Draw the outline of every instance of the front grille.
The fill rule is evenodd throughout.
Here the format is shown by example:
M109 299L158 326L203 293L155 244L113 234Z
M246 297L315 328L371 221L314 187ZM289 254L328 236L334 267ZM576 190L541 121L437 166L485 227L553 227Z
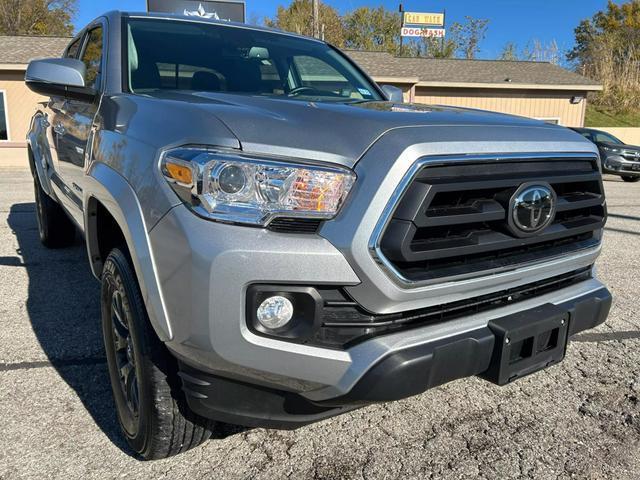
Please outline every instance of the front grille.
M640 151L625 150L622 152L622 156L625 160L637 162L640 161Z
M318 289L324 301L321 325L312 338L305 342L326 347L347 347L372 337L401 330L450 320L506 306L565 288L587 280L592 277L590 266L578 270L536 282L481 296L470 298L456 302L415 310L383 315L377 315L366 311L341 291L327 287Z
M410 282L419 282L512 267L571 253L598 245L606 217L601 176L595 158L557 158L516 159L455 163L424 167L416 174L398 203L380 240L380 250L398 273ZM530 182L548 182L557 194L557 211L554 222L537 235L519 239L508 227L508 207L510 199L521 185Z

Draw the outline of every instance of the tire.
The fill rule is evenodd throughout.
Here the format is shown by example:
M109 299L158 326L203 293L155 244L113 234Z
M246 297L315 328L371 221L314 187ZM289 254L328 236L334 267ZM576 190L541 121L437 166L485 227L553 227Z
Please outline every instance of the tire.
M620 177L624 180L623 181L631 183L635 183L639 181L640 181L640 176L625 176L627 175Z
M199 445L210 438L214 423L195 414L187 406L178 372L177 362L156 335L149 322L136 279L127 255L117 248L112 250L105 262L102 277L101 302L103 335L110 379L119 422L123 433L130 447L145 459L157 459L164 458L183 452Z
M74 243L76 234L76 228L72 221L67 215L60 205L50 197L42 188L37 178L34 177L34 184L36 207L36 215L40 240L43 245L48 248L61 248L70 246Z

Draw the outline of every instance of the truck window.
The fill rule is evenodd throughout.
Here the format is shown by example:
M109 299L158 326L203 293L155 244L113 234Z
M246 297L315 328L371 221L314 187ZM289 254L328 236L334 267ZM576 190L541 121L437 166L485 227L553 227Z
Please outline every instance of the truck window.
M318 91L330 91L343 96L361 99L369 92L365 88L360 88L361 91L352 89L348 79L325 61L316 57L303 55L293 57L293 62L297 71L300 80L301 86L308 87Z
M67 51L65 55L65 58L77 58L80 47L82 42L81 41L83 37L80 37L71 44L67 49Z
M599 131L594 131L594 137L596 142L600 142L618 144L623 144L623 142L612 135Z
M324 101L383 100L378 91L357 68L336 51L324 43L270 32L203 22L183 22L165 19L147 19L133 18L128 20L129 40L122 50L128 59L129 71L124 73L129 79L129 90L135 93L148 93L153 90L185 90L208 91L268 96L283 96L305 100Z
M84 63L86 67L86 86L91 87L97 90L100 84L100 78L102 57L103 35L103 31L101 27L97 27L89 32L87 42L82 55L81 59Z

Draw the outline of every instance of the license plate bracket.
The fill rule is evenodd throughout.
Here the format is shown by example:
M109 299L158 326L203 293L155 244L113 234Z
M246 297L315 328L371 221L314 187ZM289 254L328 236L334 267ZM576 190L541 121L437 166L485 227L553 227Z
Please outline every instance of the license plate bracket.
M490 321L488 327L493 331L496 340L489 369L480 376L499 385L503 385L559 362L564 359L566 348L570 316L568 312L552 304L546 304L536 308Z

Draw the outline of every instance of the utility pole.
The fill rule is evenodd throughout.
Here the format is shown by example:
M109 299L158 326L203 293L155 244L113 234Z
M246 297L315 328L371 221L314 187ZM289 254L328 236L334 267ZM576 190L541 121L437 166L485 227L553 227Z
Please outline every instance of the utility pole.
M402 56L403 52L403 43L402 30L405 24L404 21L404 10L403 5L401 2L399 6L399 11L401 18L401 31L399 49L399 56Z
M320 38L320 30L319 7L319 0L312 0L312 6L313 28L313 36L316 38Z

